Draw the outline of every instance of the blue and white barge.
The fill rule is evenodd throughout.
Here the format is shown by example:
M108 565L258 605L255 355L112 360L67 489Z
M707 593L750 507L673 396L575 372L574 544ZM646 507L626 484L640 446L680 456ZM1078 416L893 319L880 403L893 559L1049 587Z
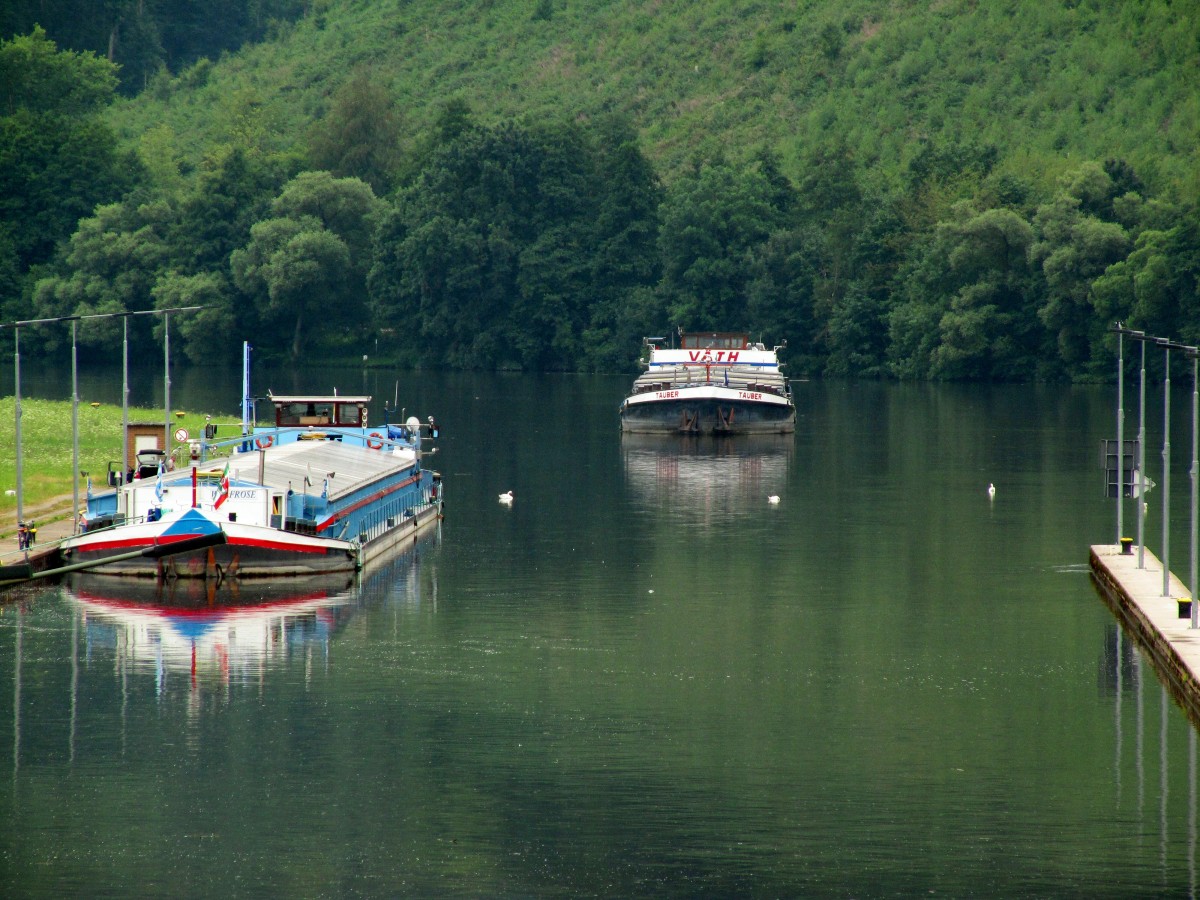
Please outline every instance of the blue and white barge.
M63 541L62 551L67 564L86 563L101 573L164 577L267 577L355 571L440 520L444 501L441 475L424 464L437 429L433 419L372 427L368 423L369 396L268 396L275 422L263 426L245 422L239 435L219 440L211 431L193 443L187 466L139 466L110 490L89 495L84 532ZM161 559L138 557L103 562L107 557L128 556L130 551L206 535L224 531L225 543Z

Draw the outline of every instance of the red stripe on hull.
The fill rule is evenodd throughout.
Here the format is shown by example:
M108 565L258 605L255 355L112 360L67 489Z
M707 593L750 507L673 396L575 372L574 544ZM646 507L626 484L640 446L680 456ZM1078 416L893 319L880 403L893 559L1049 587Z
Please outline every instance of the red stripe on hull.
M375 503L387 496L420 481L420 474L415 474L409 478L390 487L379 491L341 510L317 526L317 531L321 532L331 527L350 514L358 510Z
M327 552L328 547L306 544L228 537L227 545L288 552L321 554ZM120 541L98 541L77 545L71 549L74 553L84 554L101 552L108 553L128 552L155 546L155 542L142 539L129 539ZM195 537L195 535L182 535L158 540L156 545L160 546Z

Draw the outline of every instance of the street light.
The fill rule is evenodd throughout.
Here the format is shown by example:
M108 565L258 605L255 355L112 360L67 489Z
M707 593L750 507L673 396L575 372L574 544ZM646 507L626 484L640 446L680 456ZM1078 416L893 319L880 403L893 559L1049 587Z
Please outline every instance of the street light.
M1158 339L1147 335L1144 331L1129 329L1119 323L1110 330L1118 334L1120 351L1123 355L1123 337L1128 336L1141 344L1139 403L1139 423L1137 443L1138 458L1136 464L1138 475L1136 492L1131 483L1131 494L1137 502L1135 506L1138 526L1138 569L1144 568L1144 530L1146 481L1145 476L1145 402L1146 380L1145 347L1147 341L1157 341ZM1123 409L1118 410L1119 471L1123 466L1124 455L1123 440ZM1122 520L1123 487L1120 472L1118 478L1118 544L1121 538ZM1123 403L1123 362L1118 374L1119 388L1119 408Z
M1118 336L1118 396L1117 419L1117 454L1116 517L1116 544L1120 546L1123 535L1123 482L1124 460L1124 419L1123 396L1123 346L1124 330L1118 322L1115 329Z
M1200 601L1197 597L1198 541L1198 500L1200 500L1200 348L1188 347L1185 352L1193 364L1192 427L1192 461L1190 471L1190 485L1191 489L1190 504L1190 556L1189 587L1191 602L1190 628L1195 629L1200 627Z
M1163 459L1163 597L1170 595L1170 535L1169 531L1170 497L1170 364L1169 355L1172 350L1180 350L1185 352L1195 349L1187 345L1158 337L1154 342L1164 350L1164 440L1162 453Z
M1164 349L1164 428L1162 457L1163 461L1162 514L1163 566L1163 584L1162 595L1169 598L1170 566L1170 543L1169 520L1170 494L1170 368L1169 353L1174 345L1168 339L1156 339L1156 344Z

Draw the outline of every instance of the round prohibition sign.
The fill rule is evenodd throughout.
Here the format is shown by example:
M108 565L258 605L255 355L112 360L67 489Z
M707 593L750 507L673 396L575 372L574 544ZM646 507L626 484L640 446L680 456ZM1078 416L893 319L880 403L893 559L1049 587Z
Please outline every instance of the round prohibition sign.
M178 428L174 433L174 438L176 442L182 443L188 441L189 433L185 428Z

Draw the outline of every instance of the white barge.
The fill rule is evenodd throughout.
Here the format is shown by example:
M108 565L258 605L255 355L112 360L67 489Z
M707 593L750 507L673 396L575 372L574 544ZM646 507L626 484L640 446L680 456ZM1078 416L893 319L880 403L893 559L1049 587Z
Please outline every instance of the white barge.
M660 347L661 338L645 338L650 353L645 372L636 379L631 392L619 408L623 432L650 434L767 434L794 433L796 415L789 382L782 372L777 353L783 345L769 349L764 344L751 342L746 333L680 333L680 348Z

